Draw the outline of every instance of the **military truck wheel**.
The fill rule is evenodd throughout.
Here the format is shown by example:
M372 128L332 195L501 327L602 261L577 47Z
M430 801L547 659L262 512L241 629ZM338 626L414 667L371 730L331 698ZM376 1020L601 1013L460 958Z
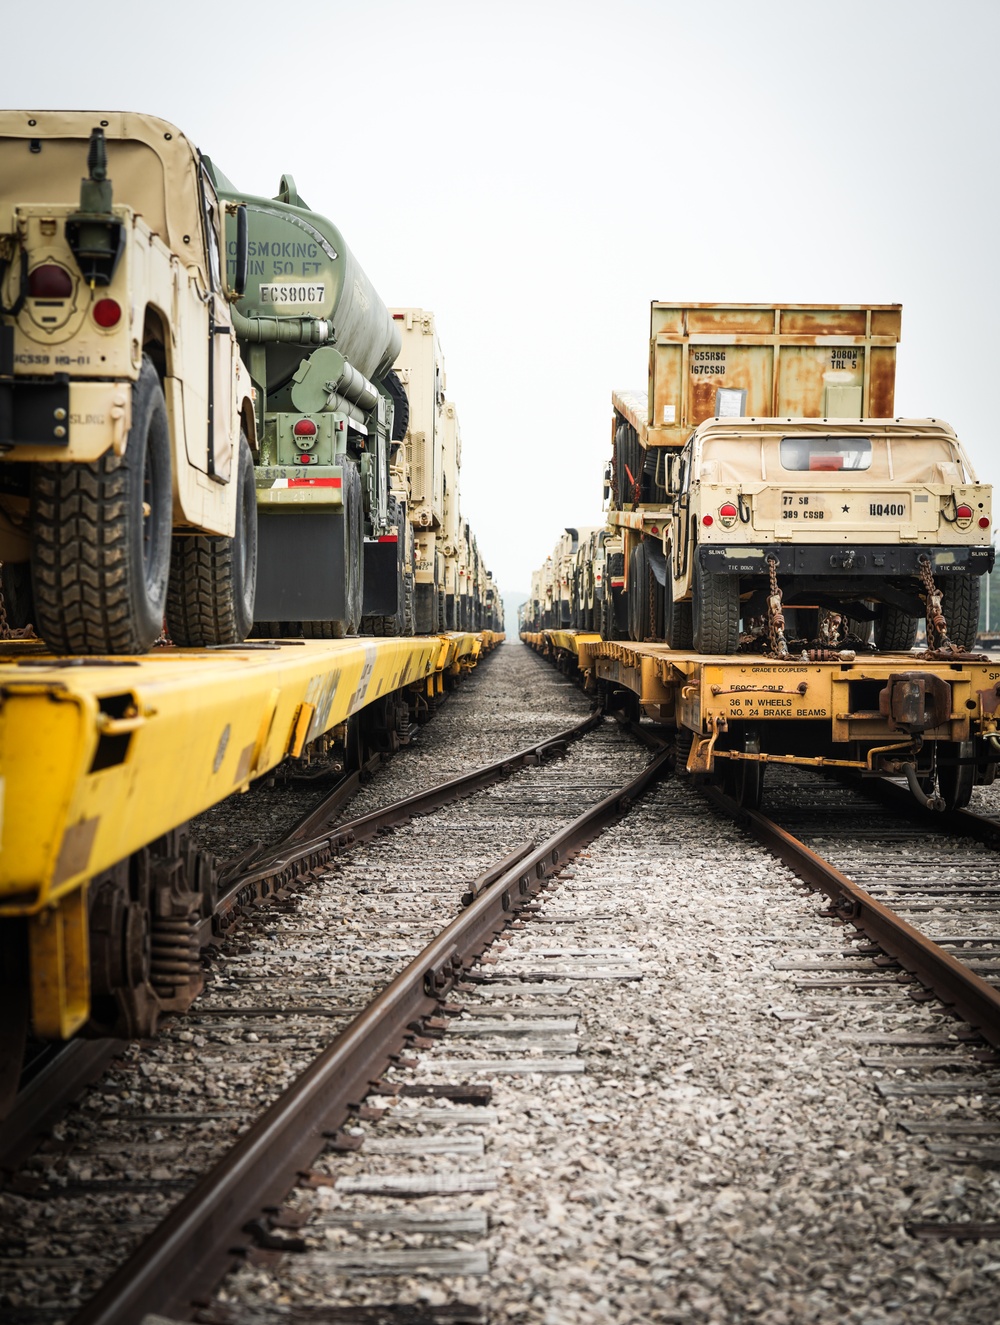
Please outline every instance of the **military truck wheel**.
M205 647L242 643L253 628L257 565L257 510L253 459L247 438L241 434L238 465L236 523L234 537L177 534L172 541L169 588L166 611L168 632L173 642L182 647Z
M163 392L154 366L146 357L132 392L132 424L122 456L109 451L93 462L35 464L32 482L32 522L34 538L31 572L37 632L53 652L87 654L133 654L147 651L161 634L168 582L172 517L171 446Z
M912 648L916 639L918 621L891 604L879 604L877 609L878 613L874 625L874 645L881 651L907 652Z
M692 607L690 602L674 603L672 575L668 563L666 580L664 588L664 638L669 648L680 650L690 649L693 645Z
M403 635L408 637L415 634L414 613L414 579L411 571L405 571L403 585L404 602L403 613Z
M979 623L981 578L966 572L960 572L942 579L938 584L943 590L943 611L947 625L948 637L952 644L968 649L974 648Z
M692 609L693 647L700 654L733 654L738 646L740 613L739 580L734 576L706 572L696 560L695 566Z
M650 610L650 569L645 545L641 543L633 550L629 564L628 588L627 597L629 638L636 642L643 642L650 636L652 624Z

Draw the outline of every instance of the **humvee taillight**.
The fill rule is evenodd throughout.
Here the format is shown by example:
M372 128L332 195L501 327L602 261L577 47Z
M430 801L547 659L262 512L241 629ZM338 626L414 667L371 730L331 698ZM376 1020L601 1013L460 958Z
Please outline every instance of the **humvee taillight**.
M62 299L71 296L73 291L73 280L67 271L55 264L49 263L35 268L28 276L28 293L31 298L54 299Z
M959 529L967 529L971 524L974 512L970 506L964 503L957 506L955 514L955 522Z
M114 299L104 298L96 302L93 309L93 317L96 323L102 328L109 329L117 325L121 317L121 307Z
M738 517L738 511L736 505L731 502L725 502L720 506L718 514L723 527L727 529L732 528L735 524Z
M304 418L297 421L293 427L293 434L298 437L307 436L311 437L316 435L317 431L317 426L313 420Z

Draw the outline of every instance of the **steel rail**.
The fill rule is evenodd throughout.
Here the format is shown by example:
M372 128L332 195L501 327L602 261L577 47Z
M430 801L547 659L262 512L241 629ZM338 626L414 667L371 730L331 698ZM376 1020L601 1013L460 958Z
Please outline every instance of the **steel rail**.
M49 1060L18 1093L15 1102L0 1126L0 1168L12 1168L24 1158L44 1132L62 1115L84 1087L99 1077L110 1062L127 1048L126 1042L118 1039L83 1039L78 1037L55 1050Z
M906 788L883 777L846 783L872 799L876 799L889 806L895 811L907 813L911 818L918 818L932 830L970 838L991 845L1000 845L1000 820L979 814L967 809L949 810L934 813L933 819L929 821L923 809Z
M214 1171L204 1177L72 1321L72 1325L137 1325L147 1313L188 1313L192 1302L208 1294L251 1241L245 1227L254 1220L266 1219L265 1209L280 1203L294 1184L295 1174L315 1161L332 1133L348 1118L412 1032L410 1026L430 1016L491 941L541 889L545 879L612 822L616 822L668 766L668 753L663 751L636 777L523 856L482 892L385 989L234 1145Z
M704 785L701 792L714 804L747 828L763 845L805 882L830 896L835 914L867 935L993 1046L1000 1047L1000 991L871 895L810 848L760 812L739 807L716 788Z
M198 938L203 947L212 940L213 923L222 920L221 931L227 927L224 918L242 908L249 894L280 875L279 887L288 885L300 871L320 865L336 852L371 840L384 831L485 788L521 768L543 762L545 758L565 752L567 746L603 723L604 714L600 709L573 726L503 758L324 831L317 831L324 821L339 809L343 799L338 789L300 820L278 846L254 853L238 879L225 883L226 891L216 904L213 917L202 922Z

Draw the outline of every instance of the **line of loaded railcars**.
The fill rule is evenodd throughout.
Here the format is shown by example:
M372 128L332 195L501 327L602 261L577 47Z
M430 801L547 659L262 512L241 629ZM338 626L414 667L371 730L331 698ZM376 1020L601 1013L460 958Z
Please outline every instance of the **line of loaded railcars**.
M400 635L498 623L498 595L487 605L489 576L459 511L460 446L454 406L444 398L443 368L431 313L388 309L335 225L310 208L286 173L274 198L246 194L171 123L132 113L2 111L0 125L0 576L7 629L32 626L54 652L85 654L143 653L165 632L176 645L217 647L268 634L335 638L362 633ZM432 352L419 361L407 353L414 328L431 342Z
M651 309L648 391L613 392L612 453L604 474L607 528L598 532L567 530L533 579L525 629L568 628L598 631L606 638L658 642L703 654L840 648L911 649L923 618L932 618L931 647L969 650L976 638L982 577L993 569L991 489L980 481L955 432L941 420L894 417L895 358L902 317L899 305L654 304Z

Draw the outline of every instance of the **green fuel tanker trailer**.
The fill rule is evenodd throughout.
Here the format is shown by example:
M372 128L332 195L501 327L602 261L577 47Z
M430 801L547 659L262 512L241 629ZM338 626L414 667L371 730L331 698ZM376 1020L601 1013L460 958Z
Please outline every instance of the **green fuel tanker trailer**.
M275 199L246 196L214 167L210 169L222 200L246 206L248 238L246 285L232 312L236 335L255 388L260 452L255 474L259 540L256 610L257 633L296 633L327 638L356 633L365 613L403 622L399 533L406 516L390 493L390 451L405 433L406 397L391 369L401 343L395 323L337 228L302 202L290 176L284 176ZM234 225L226 243L229 268L236 270L237 245Z

